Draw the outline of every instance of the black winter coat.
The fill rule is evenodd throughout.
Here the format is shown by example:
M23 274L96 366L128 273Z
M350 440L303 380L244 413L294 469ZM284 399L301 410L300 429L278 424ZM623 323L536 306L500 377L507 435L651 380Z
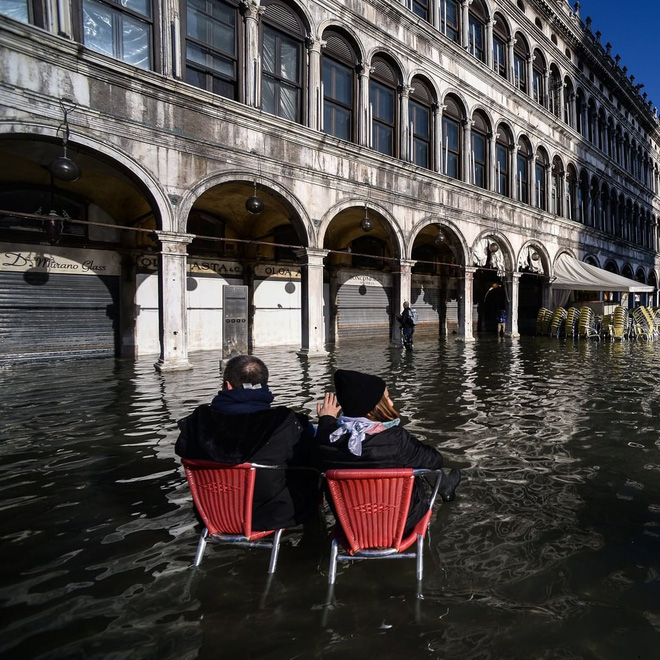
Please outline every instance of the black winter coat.
M320 418L316 439L317 443L317 463L322 471L331 469L384 468L409 467L417 468L440 469L443 465L443 458L440 452L434 448L421 442L401 426L395 426L377 434L367 436L363 442L361 456L356 456L349 451L348 446L349 433L347 433L334 443L330 443L329 436L337 427L336 419L328 415ZM404 533L409 533L415 525L424 515L428 509L428 499L418 478L413 491L410 509Z
M307 416L296 414L284 406L242 414L226 414L212 409L209 404L199 406L190 416L179 421L180 435L176 442L175 453L183 458L205 460L234 464L249 462L273 465L306 466L310 464L313 439ZM253 529L262 530L295 526L311 515L319 504L318 476L314 471L276 470L257 470L253 505Z

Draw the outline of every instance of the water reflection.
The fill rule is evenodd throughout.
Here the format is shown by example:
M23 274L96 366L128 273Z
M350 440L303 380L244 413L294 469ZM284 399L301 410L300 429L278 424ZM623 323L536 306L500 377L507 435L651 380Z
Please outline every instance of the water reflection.
M0 651L16 657L236 657L240 658L343 657L379 653L386 657L651 657L660 638L660 448L658 343L600 343L525 339L517 342L482 339L474 343L419 341L413 354L380 345L344 345L323 359L301 360L290 350L264 350L277 402L312 412L337 367L366 370L385 378L411 432L442 449L449 465L463 466L466 478L456 502L440 507L431 527L422 597L417 599L413 562L373 562L344 567L330 600L326 591L327 548L305 547L294 532L283 545L277 572L269 584L263 553L235 548L212 548L199 571L189 569L198 539L187 487L173 452L177 419L213 396L220 385L217 355L193 355L193 372L157 374L148 358L135 364L105 360L10 366L0 370L3 519L0 527L4 634Z

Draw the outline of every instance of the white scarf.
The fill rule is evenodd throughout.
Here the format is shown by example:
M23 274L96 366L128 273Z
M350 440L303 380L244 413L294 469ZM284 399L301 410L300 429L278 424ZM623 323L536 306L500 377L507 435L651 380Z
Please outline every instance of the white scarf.
M347 433L351 433L348 443L348 448L351 453L356 456L361 456L362 452L362 445L366 435L372 435L383 431L399 424L400 420L396 419L391 421L385 422L372 421L364 417L348 417L341 414L337 420L338 428L330 436L330 442L334 443Z

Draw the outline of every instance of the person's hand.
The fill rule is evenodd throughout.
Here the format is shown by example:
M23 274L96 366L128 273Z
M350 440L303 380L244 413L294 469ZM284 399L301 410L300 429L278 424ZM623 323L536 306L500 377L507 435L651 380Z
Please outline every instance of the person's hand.
M338 404L336 396L334 393L327 392L324 397L323 402L317 404L317 413L319 417L328 415L337 418L341 409L341 408Z

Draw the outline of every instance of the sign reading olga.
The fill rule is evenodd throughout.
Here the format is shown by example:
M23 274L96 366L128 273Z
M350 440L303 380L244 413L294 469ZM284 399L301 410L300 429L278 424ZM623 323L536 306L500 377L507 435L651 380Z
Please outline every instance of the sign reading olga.
M117 276L121 274L121 264L119 255L112 251L106 251L44 246L13 244L0 243L0 270L7 272L20 272L35 271L47 273L66 273L80 275L104 275Z

